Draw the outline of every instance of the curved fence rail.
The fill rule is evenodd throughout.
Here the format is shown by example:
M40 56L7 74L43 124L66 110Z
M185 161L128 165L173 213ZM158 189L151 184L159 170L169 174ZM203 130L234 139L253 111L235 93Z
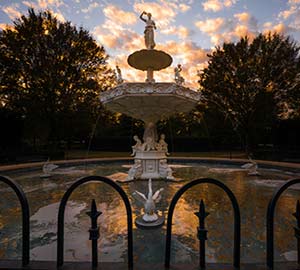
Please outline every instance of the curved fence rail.
M2 182L6 184L11 187L17 196L19 201L21 205L22 215L22 265L26 267L29 263L30 257L30 217L29 206L28 201L22 188L13 180L8 177L4 176L0 176L0 182Z
M178 201L183 194L189 189L197 185L206 183L215 185L221 188L229 197L233 207L234 213L234 237L233 260L233 264L237 269L240 265L240 244L241 240L240 233L240 212L237 200L231 190L224 184L218 180L209 178L203 178L194 180L181 187L176 193L173 198L170 205L168 213L167 226L166 244L165 255L165 267L168 268L170 267L171 241L172 229L172 220L175 207ZM203 201L201 201L200 206L199 212L195 213L199 218L200 225L198 228L198 237L200 241L200 265L201 269L205 268L205 249L206 231L204 227L204 219L209 214L205 212ZM202 218L202 223L200 220Z
M112 180L108 178L99 176L90 176L81 178L71 185L65 193L60 203L58 215L57 245L57 266L60 267L64 264L64 218L65 208L68 200L71 195L75 189L84 184L90 182L101 182L105 183L109 185L117 191L121 197L124 203L126 208L127 218L127 223L128 245L128 266L131 270L133 266L133 246L132 223L132 212L129 200L126 194L122 188ZM96 242L93 233L94 225L90 230L90 238L93 242L92 246L93 262L92 260L93 268L97 266L96 256L97 250L95 243ZM93 201L91 210L88 215L95 216L100 215L95 206Z
M274 267L274 218L276 205L283 192L291 186L300 183L300 178L296 179L292 179L286 182L279 187L274 193L272 198L269 203L267 213L267 240L266 238L267 244L267 265L269 269L273 269ZM299 231L300 233L299 223L300 219L299 214L299 202L297 202L296 212L294 215L297 219L298 223L296 228L295 226L295 235L297 239L298 243L297 245L298 247L298 263L300 262L299 258L300 248L300 236Z

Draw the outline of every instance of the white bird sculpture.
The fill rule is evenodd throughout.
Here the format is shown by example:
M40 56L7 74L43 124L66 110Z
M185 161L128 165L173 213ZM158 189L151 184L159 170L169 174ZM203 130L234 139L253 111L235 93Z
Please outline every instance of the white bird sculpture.
M251 176L257 176L261 174L257 171L258 167L257 163L250 158L252 157L249 157L249 161L251 162L245 164L240 167L247 170L248 170L248 175Z
M145 213L143 216L143 220L146 222L153 222L157 220L158 219L158 215L156 214L155 207L155 203L157 203L160 201L161 197L161 192L163 191L163 187L158 190L153 194L152 187L152 181L153 180L149 179L148 184L148 189L149 189L147 198L142 192L136 191L132 194L138 194L143 200Z
M50 163L50 159L48 158L47 162L44 164L42 169L44 174L40 175L41 178L47 178L51 176L51 172L57 168L59 167L59 166L52 163Z

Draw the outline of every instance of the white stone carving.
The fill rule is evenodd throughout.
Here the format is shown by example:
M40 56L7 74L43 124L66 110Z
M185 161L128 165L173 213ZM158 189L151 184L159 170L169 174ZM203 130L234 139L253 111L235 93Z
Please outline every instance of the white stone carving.
M141 177L142 173L142 164L140 159L135 159L134 161L134 165L132 166L128 172L128 175L126 181L130 181Z
M133 147L132 145L132 152L131 156L135 156L136 152L136 151L144 149L143 148L143 144L142 142L136 134L134 137L133 135L133 138L136 143Z
M155 45L156 45L154 39L154 29L156 29L156 27L155 22L151 19L152 17L151 13L148 13L146 12L144 10L140 16L140 19L146 23L145 29L144 32L145 45L147 49L154 49ZM148 18L144 18L144 15L148 16L146 17Z
M165 152L166 155L169 155L168 150L168 145L165 141L165 134L161 134L160 136L160 140L159 141L156 145L156 150Z
M146 196L142 193L138 191L136 191L133 193L139 195L142 200L142 201L144 204L144 211L145 213L142 218L145 222L153 222L157 220L158 219L158 215L156 213L156 208L155 203L157 203L160 201L161 197L161 192L163 191L163 187L158 190L153 194L152 187L152 181L153 180L149 179L148 184L148 196Z
M172 173L173 173L171 168L168 166L167 161L166 159L161 159L159 162L159 173L163 179L164 178L165 178L169 180L175 180L175 179Z

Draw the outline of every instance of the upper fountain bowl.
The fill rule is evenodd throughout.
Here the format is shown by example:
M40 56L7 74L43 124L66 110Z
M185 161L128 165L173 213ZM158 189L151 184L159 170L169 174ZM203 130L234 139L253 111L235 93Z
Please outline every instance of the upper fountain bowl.
M169 83L166 82L162 83L123 83L112 89L101 93L100 100L106 107L108 109L114 112L120 112L137 119L141 119L145 122L156 122L161 119L166 118L180 112L189 112L197 105L201 98L201 93L174 83Z
M136 69L145 71L150 70L156 71L167 68L168 67L172 64L172 57L168 54L162 51L157 50L153 49L149 50L150 49L142 49L144 50L137 51L128 56L128 60L127 60L129 65Z

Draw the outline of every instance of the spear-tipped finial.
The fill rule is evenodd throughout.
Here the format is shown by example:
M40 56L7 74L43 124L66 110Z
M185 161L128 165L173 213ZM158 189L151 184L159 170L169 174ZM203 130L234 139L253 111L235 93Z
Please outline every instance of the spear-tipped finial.
M96 204L95 199L93 199L91 205L91 210L85 213L93 220L94 219L96 219L97 221L97 219L102 213L101 211L97 211L97 208Z
M204 223L205 218L209 215L209 212L206 212L205 209L205 205L203 200L202 201L202 198L199 206L199 210L198 212L194 212L194 213L199 219L200 227L202 223Z

